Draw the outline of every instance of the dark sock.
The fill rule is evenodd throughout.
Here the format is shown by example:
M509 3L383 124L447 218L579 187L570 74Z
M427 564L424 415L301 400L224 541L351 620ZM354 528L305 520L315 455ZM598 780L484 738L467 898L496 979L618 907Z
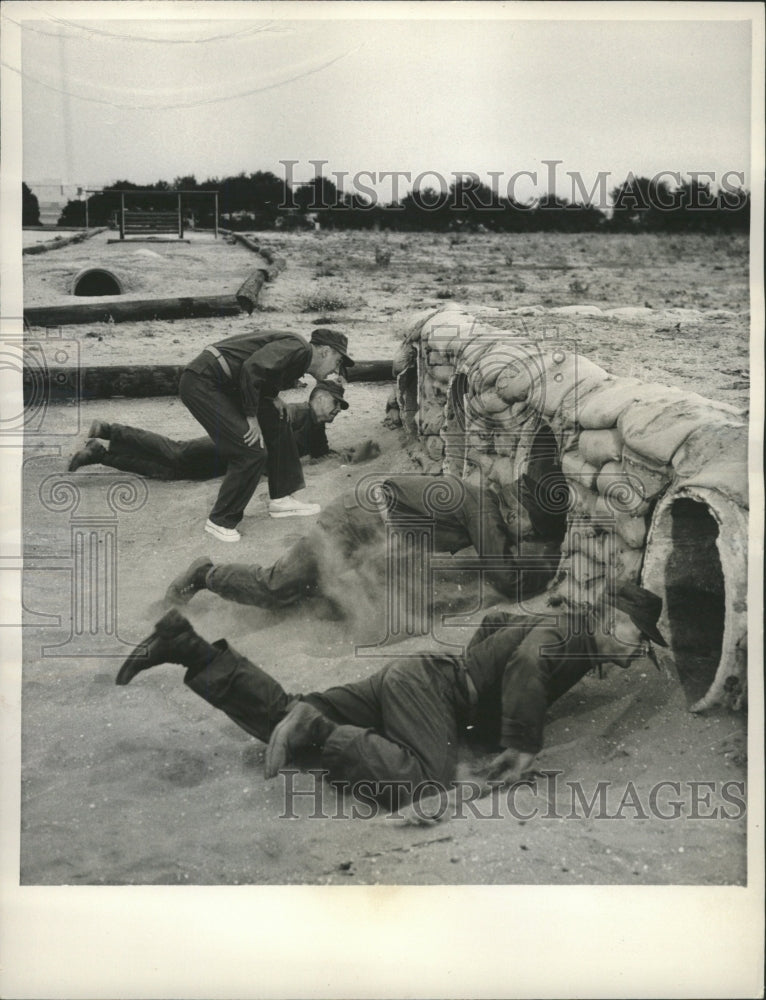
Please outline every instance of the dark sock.
M228 646L225 640L219 640L212 644L208 643L194 632L190 630L190 633L185 633L179 638L178 647L182 665L187 669L187 677L192 677L208 667Z

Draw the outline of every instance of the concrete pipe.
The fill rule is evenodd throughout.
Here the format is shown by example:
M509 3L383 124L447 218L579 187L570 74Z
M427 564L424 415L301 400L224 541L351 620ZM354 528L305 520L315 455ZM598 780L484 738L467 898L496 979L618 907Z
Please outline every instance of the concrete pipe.
M122 295L124 291L123 282L111 269L100 267L90 267L82 270L73 278L70 291L72 295L83 296L95 296Z
M663 611L659 626L668 642L673 660L692 712L700 712L720 704L736 709L744 707L746 695L747 603L747 512L715 490L689 486L668 493L656 506L648 534L642 578L643 585L663 598Z

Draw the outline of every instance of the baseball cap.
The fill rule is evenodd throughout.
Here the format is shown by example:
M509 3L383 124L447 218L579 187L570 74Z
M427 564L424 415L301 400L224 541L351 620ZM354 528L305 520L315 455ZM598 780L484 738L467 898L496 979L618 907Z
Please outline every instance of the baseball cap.
M662 611L662 599L652 592L632 582L625 582L618 588L611 603L617 608L627 614L644 635L659 646L667 647L667 643L659 631L656 624Z
M344 387L340 382L330 379L317 381L309 397L313 396L316 391L321 390L327 392L339 401L341 410L345 410L349 408L349 404L344 397Z
M340 353L343 367L346 368L353 366L355 362L347 355L348 347L348 338L343 333L326 328L318 328L313 331L310 338L311 343L319 346L324 345L329 346Z

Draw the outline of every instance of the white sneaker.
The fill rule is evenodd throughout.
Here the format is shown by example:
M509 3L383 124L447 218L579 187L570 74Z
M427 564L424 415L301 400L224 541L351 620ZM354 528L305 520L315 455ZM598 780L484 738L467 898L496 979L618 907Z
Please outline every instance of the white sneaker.
M272 518L280 518L294 516L308 516L318 514L321 509L320 504L310 503L305 503L296 499L292 494L282 498L269 500L269 513Z
M204 530L219 540L226 542L239 542L241 538L241 534L235 528L227 528L217 524L208 519L205 525Z

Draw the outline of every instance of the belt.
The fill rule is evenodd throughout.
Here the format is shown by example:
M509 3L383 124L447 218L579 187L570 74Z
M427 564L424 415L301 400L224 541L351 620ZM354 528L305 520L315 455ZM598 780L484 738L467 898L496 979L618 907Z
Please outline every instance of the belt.
M219 350L213 346L209 346L203 349L203 351L208 353L215 357L225 375L230 379L232 379L232 374L230 366Z

